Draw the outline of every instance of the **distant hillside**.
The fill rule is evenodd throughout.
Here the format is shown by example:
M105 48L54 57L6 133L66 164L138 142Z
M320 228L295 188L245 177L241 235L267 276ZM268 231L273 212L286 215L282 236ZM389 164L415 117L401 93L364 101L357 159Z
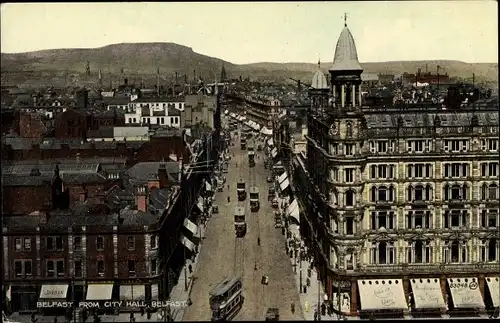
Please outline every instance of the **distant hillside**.
M282 81L292 78L299 79L307 84L318 65L307 63L261 63L238 65L216 58L196 53L189 47L172 43L123 43L92 49L57 49L15 54L1 54L1 68L2 83L11 84L23 83L29 80L37 80L41 82L63 81L69 77L80 83L96 83L98 70L102 70L103 82L107 85L109 81L118 82L124 77L137 81L143 78L147 81L154 78L159 66L162 82L170 82L177 71L180 82L186 73L190 81L193 77L193 71L210 80L214 79L211 70L219 76L223 64L229 77L234 78L241 76L259 80ZM474 72L478 81L485 80L497 82L498 76L498 64L488 63L473 64L457 61L399 61L397 62L365 63L361 64L367 73L390 73L415 72L418 68L425 69L426 63L430 71L435 71L437 64L451 76L470 78ZM86 61L90 64L91 73L90 77L85 75ZM326 72L329 67L330 63L323 63L321 67Z

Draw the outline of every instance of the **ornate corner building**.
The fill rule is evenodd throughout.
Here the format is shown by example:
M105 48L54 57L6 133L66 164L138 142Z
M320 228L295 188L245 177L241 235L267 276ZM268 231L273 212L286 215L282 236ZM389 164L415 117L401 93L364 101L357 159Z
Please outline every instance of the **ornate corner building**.
M320 70L314 75L310 93L312 105L308 113L307 157L298 155L294 174L303 210L301 232L314 253L321 279L334 306L346 315L356 316L368 313L412 314L421 313L453 314L462 310L479 313L499 306L500 246L498 134L499 123L498 102L491 109L487 103L479 103L457 110L443 110L441 105L425 109L412 107L379 109L362 105L361 68L352 34L346 24L337 42L333 64L330 70L331 81L329 86Z

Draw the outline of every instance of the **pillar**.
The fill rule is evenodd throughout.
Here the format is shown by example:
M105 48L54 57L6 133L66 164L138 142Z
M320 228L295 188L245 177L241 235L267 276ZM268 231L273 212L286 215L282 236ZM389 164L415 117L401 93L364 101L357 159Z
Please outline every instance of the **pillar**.
M345 85L341 85L341 106L344 107L345 107Z
M352 88L352 106L355 107L356 105L355 89L356 86L353 83Z
M333 85L332 84L333 92L332 92L334 100L336 99L336 87L337 86Z
M362 104L362 98L361 89L361 85L358 85L358 105L361 106Z
M350 307L350 316L357 316L357 297L358 299L357 290L357 283L356 279L352 279L351 282L351 294L350 298L351 302Z

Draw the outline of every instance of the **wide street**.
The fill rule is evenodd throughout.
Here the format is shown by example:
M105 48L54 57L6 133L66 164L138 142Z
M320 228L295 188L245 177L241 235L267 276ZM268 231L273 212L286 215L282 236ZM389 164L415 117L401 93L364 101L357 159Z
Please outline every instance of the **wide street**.
M235 140L235 146L230 147L230 153L235 155L230 162L224 191L216 193L216 203L219 207L219 214L214 214L208 225L203 247L200 252L199 260L191 293L192 305L184 311L183 321L211 320L211 313L209 303L209 290L224 278L239 274L243 277L243 294L245 300L242 308L233 320L264 320L267 308L280 308L280 320L303 320L299 297L292 266L284 250L285 239L280 230L275 228L273 210L267 199L267 187L266 178L271 172L264 168L264 152L256 152L256 166L249 169L247 152L240 149L239 140ZM236 238L234 224L234 207L240 204L246 208L247 235L243 238ZM249 188L255 184L260 190L260 210L256 213L251 213L249 203ZM237 202L236 185L240 178L245 179L246 185L247 197L245 201ZM262 275L269 276L269 285L261 285ZM295 313L291 314L291 302L295 303ZM261 243L259 247L256 240L260 235ZM257 263L257 270L254 270L254 263ZM229 195L231 203L226 203Z

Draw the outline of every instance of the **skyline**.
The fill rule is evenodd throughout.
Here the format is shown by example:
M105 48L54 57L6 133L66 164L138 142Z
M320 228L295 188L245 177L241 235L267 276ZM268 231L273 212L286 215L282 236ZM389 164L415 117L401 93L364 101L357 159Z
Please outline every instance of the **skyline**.
M421 60L456 60L471 63L498 63L498 36L497 3L493 1L453 1L441 2L428 1L418 2L344 2L196 3L89 3L1 4L1 41L2 53L16 53L61 48L93 48L122 43L170 42L190 47L197 53L219 58L235 64L245 64L261 62L304 62L311 63L332 61L337 40L344 25L344 12L348 15L347 24L354 37L360 62L408 61ZM218 16L223 18L210 19Z

